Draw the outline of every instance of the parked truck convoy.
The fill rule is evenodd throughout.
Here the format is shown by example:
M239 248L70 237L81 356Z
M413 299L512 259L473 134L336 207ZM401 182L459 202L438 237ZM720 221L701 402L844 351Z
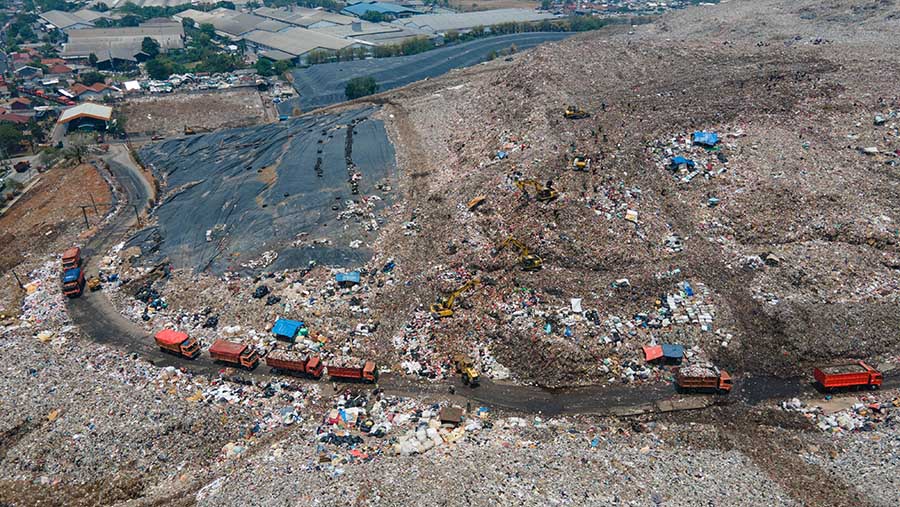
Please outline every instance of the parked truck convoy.
M74 298L79 296L82 294L85 283L84 274L82 268L75 268L64 270L62 278L62 290L64 295L70 298Z
M873 389L879 388L883 382L883 374L862 361L854 361L818 367L814 368L814 379L827 391L841 388L866 387Z
M692 367L679 368L675 377L675 383L676 389L680 392L714 392L720 394L728 394L731 390L733 386L733 382L732 378L728 372L716 368Z
M186 333L165 329L155 335L155 341L161 350L192 359L200 355L200 344L194 339L189 337Z
M214 360L236 366L243 367L247 369L253 369L259 364L259 357L254 348L247 345L223 340L216 340L212 345L209 350L210 355Z
M321 378L324 370L324 366L319 357L310 355L304 356L288 350L277 348L268 353L265 359L267 365L272 369L273 373L278 373L282 372L290 374L298 374L308 376L315 379Z

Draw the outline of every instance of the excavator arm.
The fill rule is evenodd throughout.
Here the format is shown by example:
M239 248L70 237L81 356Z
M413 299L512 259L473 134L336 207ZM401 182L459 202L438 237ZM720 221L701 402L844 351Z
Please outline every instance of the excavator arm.
M435 318L448 317L453 315L453 306L457 297L462 293L481 282L477 279L471 279L460 287L453 291L443 302L434 304L429 308L432 314Z
M498 253L506 247L510 245L514 246L518 251L517 263L521 265L524 270L529 271L535 271L541 268L543 263L541 257L535 254L531 254L529 250L524 244L512 237L509 237L502 242L500 246L496 249L496 253Z
M537 181L532 179L527 180L517 180L515 183L518 188L524 192L527 197L528 195L527 187L532 187L535 192L535 198L540 202L548 202L556 199L559 195L559 193L548 185L543 185Z

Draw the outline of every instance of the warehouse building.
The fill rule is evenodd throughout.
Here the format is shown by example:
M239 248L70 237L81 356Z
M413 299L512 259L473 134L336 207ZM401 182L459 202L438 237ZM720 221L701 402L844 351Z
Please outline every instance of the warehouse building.
M142 42L145 37L153 38L159 43L161 52L184 48L184 32L181 23L168 20L152 20L137 27L111 28L97 28L74 30L68 33L68 41L64 46L60 56L65 59L88 59L91 54L97 55L99 68L115 68L119 65L134 64L146 57L142 52Z
M356 20L356 18L319 9L313 9L298 7L293 7L288 10L265 7L261 7L253 11L256 15L264 17L292 25L310 29L317 29L338 26L348 26Z
M256 31L277 32L290 27L291 25L274 19L247 13L243 13L224 8L219 8L207 12L189 9L172 17L178 20L191 19L197 27L203 24L210 24L215 27L216 34L236 41L240 40L249 32Z
M553 14L524 9L509 8L463 13L418 15L403 19L396 20L392 23L409 28L436 34L441 34L451 31L465 33L477 26L488 27L505 23L526 23L554 19Z
M344 8L340 13L358 17L364 16L367 12L375 12L393 18L406 18L420 13L419 11L393 3L388 3L372 0L355 3Z
M306 64L308 55L315 51L322 51L330 53L335 53L345 48L366 47L367 44L357 41L337 37L298 27L294 27L275 33L258 30L245 34L244 39L250 47L255 48L260 56L276 61L285 60L292 60L302 64Z
M67 109L62 112L57 122L59 124L66 125L68 133L77 130L100 131L105 131L112 118L113 107L101 105L93 103L85 103Z
M56 10L48 11L39 15L46 29L57 29L65 31L92 28L97 20L103 18L109 19L110 17L100 12L84 9L71 12Z

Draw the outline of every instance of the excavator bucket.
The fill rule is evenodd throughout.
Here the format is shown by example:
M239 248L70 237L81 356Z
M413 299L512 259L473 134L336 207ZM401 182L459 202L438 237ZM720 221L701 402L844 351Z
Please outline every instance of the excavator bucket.
M539 256L534 254L530 254L523 257L521 263L523 270L528 271L534 271L538 270L542 268L543 261Z

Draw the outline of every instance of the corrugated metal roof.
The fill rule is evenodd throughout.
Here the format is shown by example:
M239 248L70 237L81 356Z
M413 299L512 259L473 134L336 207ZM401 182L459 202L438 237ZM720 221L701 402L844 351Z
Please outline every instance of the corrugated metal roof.
M351 46L354 42L298 27L294 27L275 33L258 30L245 34L244 38L249 41L265 47L267 49L273 49L296 56L300 56L316 49L339 50Z
M411 27L434 32L443 32L451 30L466 30L476 26L488 26L511 22L532 22L555 18L552 14L525 9L510 8L464 13L419 15L394 21L394 24Z
M368 2L360 2L346 7L340 12L346 14L351 14L357 16L361 16L370 11L389 14L419 14L419 11L396 4L373 1Z
M92 103L85 103L64 110L57 123L66 123L78 118L85 117L106 121L111 120L113 108L108 106Z

